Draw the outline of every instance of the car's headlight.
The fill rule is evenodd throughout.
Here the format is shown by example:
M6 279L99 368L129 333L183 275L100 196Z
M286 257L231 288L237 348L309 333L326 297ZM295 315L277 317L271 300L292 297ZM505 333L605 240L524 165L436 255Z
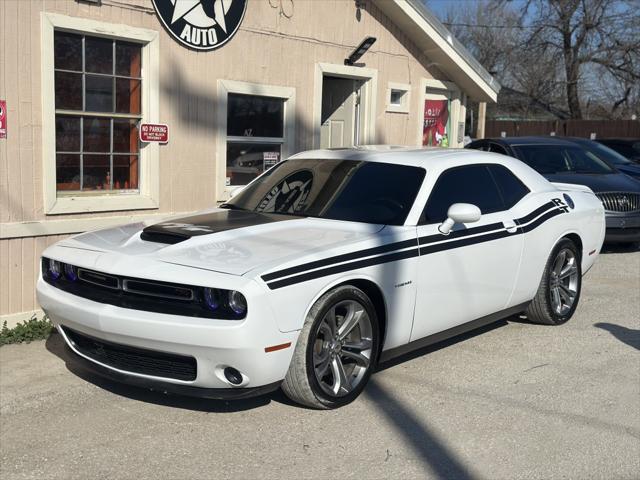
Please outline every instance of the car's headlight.
M233 290L223 290L212 288L203 288L203 300L206 307L212 311L227 311L232 314L232 317L241 318L245 318L247 311L247 304L246 299L241 292Z
M43 266L43 274L47 276L48 279L55 281L59 279L61 275L62 271L62 266L59 261L50 259L46 259Z
M232 290L228 292L228 304L231 310L239 316L243 317L247 311L247 303L245 298L243 294L238 291Z
M203 291L204 302L207 308L213 311L217 310L221 306L220 297L220 291L216 289L212 288L204 288Z
M72 282L74 282L78 280L77 266L76 268L75 266L68 264L64 264L64 271L66 279Z

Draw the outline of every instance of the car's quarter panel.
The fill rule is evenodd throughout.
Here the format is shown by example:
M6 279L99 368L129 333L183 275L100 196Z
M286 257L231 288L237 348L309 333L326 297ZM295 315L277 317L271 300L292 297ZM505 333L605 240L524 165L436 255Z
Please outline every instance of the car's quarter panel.
M512 303L516 304L531 300L538 289L547 259L557 242L564 237L576 234L582 244L581 252L581 264L583 275L591 268L602 246L605 231L604 212L602 205L592 192L580 191L580 187L589 190L585 187L572 186L564 191L544 192L528 198L517 207L522 213L539 204L546 204L546 202L556 202L563 213L557 214L554 208L549 209L546 214L541 214L535 219L531 219L531 224L540 224L526 233L520 277L513 294ZM542 218L550 215L554 215L543 222ZM565 198L565 194L569 196L570 202Z
M272 305L278 310L277 321L282 332L301 329L307 313L320 296L337 285L360 280L368 281L377 286L383 294L386 312L386 334L383 349L391 348L408 342L412 324L416 284L416 270L415 259L418 254L415 227L387 226L373 238L323 252L319 252L290 261L276 268L257 273L257 278L269 292Z

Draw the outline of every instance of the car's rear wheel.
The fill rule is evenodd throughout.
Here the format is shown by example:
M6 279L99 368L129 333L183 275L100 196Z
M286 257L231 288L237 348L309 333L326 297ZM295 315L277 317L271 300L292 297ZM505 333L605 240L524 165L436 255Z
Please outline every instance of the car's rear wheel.
M582 275L579 250L573 241L564 237L555 247L549 257L536 296L527 308L526 314L529 320L535 323L551 325L559 325L568 321L574 313L580 299Z
M362 392L376 364L379 344L379 324L373 304L364 292L350 285L345 285L330 291L321 297L310 310L300 334L288 372L282 385L282 389L289 398L308 407L320 409L336 408L352 401Z

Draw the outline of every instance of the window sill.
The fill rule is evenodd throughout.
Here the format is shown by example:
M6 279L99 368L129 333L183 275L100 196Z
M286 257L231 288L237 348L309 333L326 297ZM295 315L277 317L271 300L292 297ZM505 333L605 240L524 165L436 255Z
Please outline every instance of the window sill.
M399 113L408 114L409 112L409 106L407 105L400 105L388 104L385 111L389 113Z
M159 206L157 201L150 197L141 195L121 194L115 194L113 195L77 196L61 196L56 198L52 204L48 206L46 213L48 215L79 213L87 213L111 211L137 210L148 209L157 209Z

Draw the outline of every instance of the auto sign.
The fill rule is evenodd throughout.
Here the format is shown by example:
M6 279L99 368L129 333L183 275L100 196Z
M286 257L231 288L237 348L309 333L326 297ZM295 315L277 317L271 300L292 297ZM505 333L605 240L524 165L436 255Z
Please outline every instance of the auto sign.
M219 48L231 39L238 29L243 19L247 6L248 0L153 0L153 4L158 16L168 31L175 40L187 47L198 50L213 50Z

